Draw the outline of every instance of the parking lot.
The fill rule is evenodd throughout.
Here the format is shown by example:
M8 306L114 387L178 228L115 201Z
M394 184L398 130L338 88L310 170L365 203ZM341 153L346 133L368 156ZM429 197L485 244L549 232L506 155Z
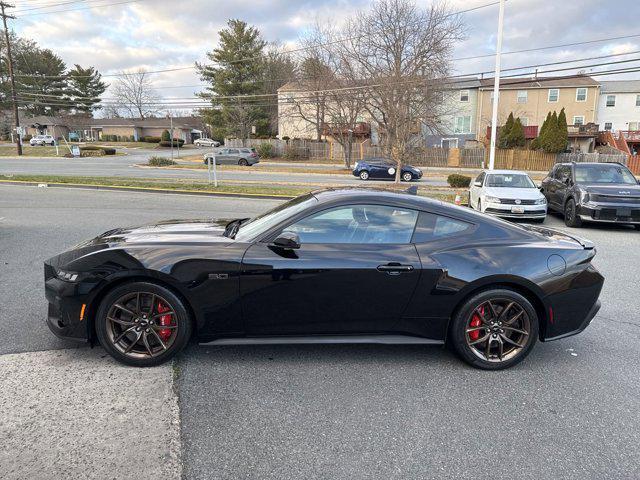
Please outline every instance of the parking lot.
M7 478L116 477L126 474L140 478L335 478L640 478L640 417L638 413L640 354L640 233L631 228L591 226L572 232L596 242L598 253L594 263L606 278L601 310L589 328L578 336L537 346L527 359L509 371L487 372L472 369L441 347L361 345L208 347L190 346L174 364L141 371L117 366L98 348L91 350L58 340L46 329L42 271L43 260L83 240L111 228L173 218L250 217L278 203L274 201L121 192L0 186L0 387L2 391L0 429L4 452L0 456L0 477ZM20 390L20 379L42 387L38 395ZM560 218L549 217L544 225L565 229ZM59 444L65 449L48 457Z

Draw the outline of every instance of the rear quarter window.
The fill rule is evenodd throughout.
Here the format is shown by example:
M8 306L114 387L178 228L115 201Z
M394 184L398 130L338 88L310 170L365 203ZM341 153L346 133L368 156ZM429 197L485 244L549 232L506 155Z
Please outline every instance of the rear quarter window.
M412 241L414 243L424 243L449 238L456 237L471 233L475 226L474 224L450 217L424 212L420 212Z

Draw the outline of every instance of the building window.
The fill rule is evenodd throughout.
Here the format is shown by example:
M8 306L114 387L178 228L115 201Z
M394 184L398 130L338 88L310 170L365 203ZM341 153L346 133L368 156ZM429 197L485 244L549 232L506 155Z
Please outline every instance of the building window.
M637 94L636 99L635 105L638 107L640 107L640 95L638 95Z
M527 103L528 97L528 92L525 90L521 90L517 92L517 103L522 104Z
M470 133L471 129L471 116L460 116L455 118L455 122L454 133L461 134Z
M628 127L629 131L638 131L640 123L640 122L629 122Z
M615 107L616 101L616 96L614 95L607 95L606 100L606 107Z
M606 122L604 126L604 129L607 131L611 131L612 129L612 122Z
M559 89L549 89L548 92L548 102L553 103L558 102L559 98Z
M463 102L469 102L469 90L461 90L460 93L460 101Z
M526 117L518 117L523 127L524 126L528 126L528 118Z
M584 125L585 116L574 116L573 119L573 125Z
M587 89L585 88L577 88L576 91L576 101L579 102L585 102L587 99Z

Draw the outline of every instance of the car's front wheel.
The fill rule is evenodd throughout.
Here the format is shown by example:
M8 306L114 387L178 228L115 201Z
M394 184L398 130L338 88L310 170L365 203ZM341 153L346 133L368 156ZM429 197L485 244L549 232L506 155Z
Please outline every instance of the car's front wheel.
M96 334L101 344L109 354L122 363L134 366L145 367L158 365L169 360L185 347L191 335L192 328L191 320L184 304L173 292L160 285L144 282L127 283L116 288L107 294L101 303L96 318Z
M496 370L510 367L522 361L529 353L536 342L538 334L538 318L535 310L529 301L522 295L512 290L500 288L483 291L469 299L459 308L450 325L450 342L461 358L474 367L490 370Z
M571 198L566 202L564 214L564 219L566 226L576 228L581 227L582 223L581 219L578 215L575 200Z
M408 182L412 181L413 177L412 173L406 172L402 174L402 180L406 182Z
M365 181L369 179L369 172L365 170L364 170L360 172L359 177L361 180L365 180Z

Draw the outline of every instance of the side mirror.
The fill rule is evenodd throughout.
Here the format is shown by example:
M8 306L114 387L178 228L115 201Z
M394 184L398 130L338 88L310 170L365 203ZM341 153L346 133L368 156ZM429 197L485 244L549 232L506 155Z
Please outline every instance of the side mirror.
M476 181L472 184L476 187L482 187L482 182Z
M296 233L292 232L283 232L270 244L274 247L287 250L298 249L301 247L299 236Z

